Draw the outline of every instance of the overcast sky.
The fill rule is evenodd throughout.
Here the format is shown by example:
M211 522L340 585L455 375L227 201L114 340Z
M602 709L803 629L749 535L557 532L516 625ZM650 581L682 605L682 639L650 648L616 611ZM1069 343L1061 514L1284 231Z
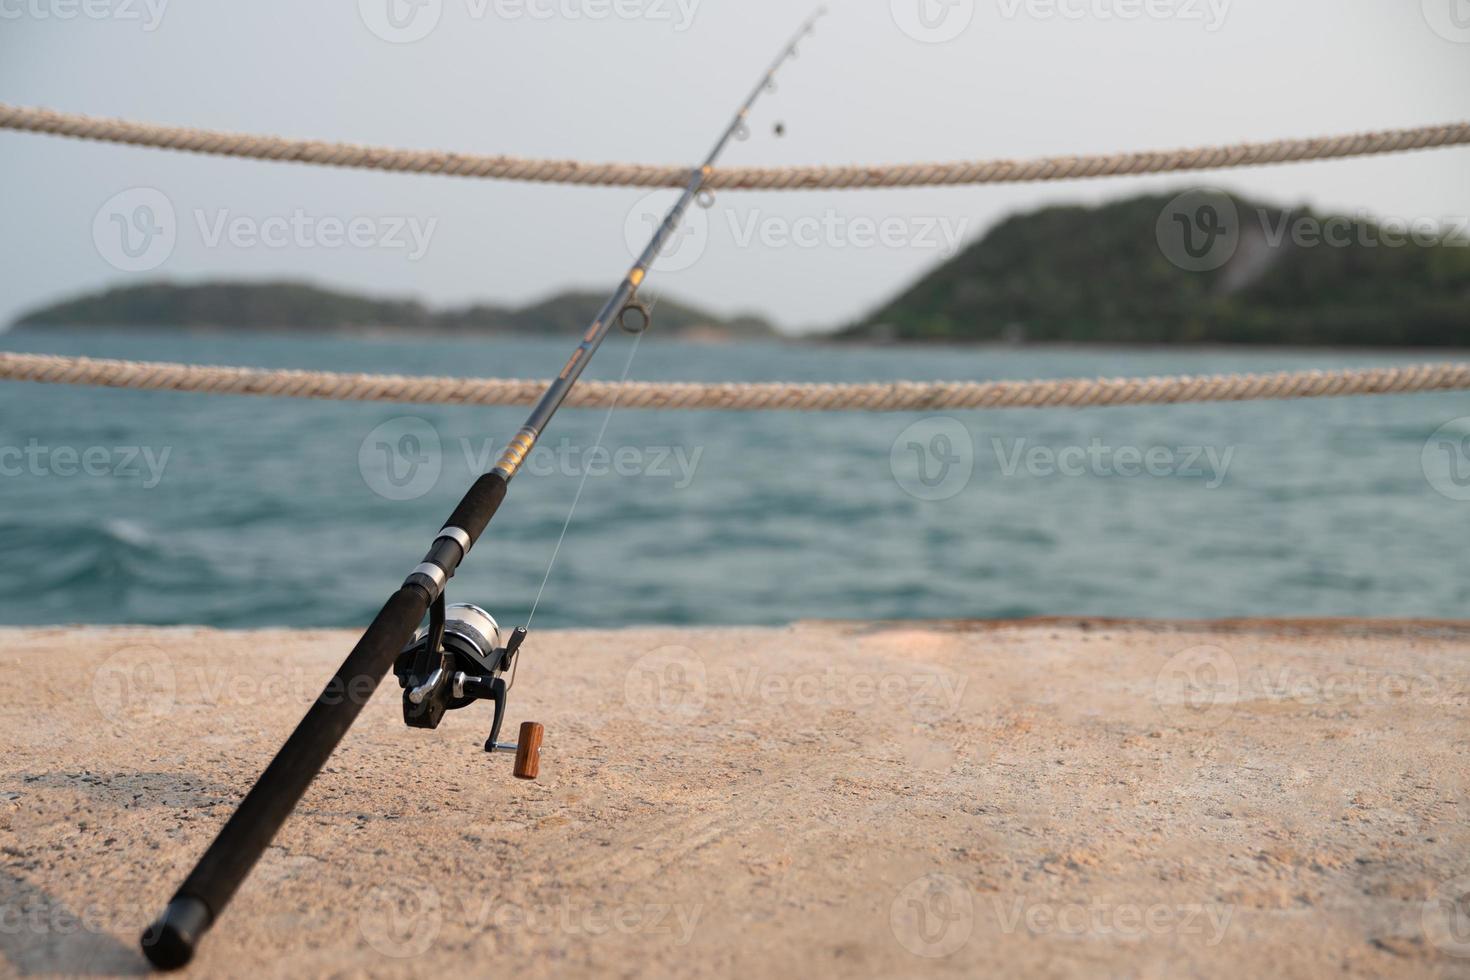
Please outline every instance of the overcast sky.
M0 101L167 123L418 148L677 164L696 162L807 7L782 0L460 0L208 3L156 0L0 0ZM752 139L732 145L727 164L866 163L1144 149L1409 126L1470 118L1470 0L829 0L831 12L754 115ZM211 158L0 132L5 197L0 320L82 289L154 279L294 277L384 295L416 295L436 305L478 300L525 302L567 287L610 288L629 263L628 238L641 236L645 192L383 174ZM933 190L723 194L649 285L720 311L756 310L792 330L832 325L857 316L1005 214L1051 202L1097 201L1191 183L1166 177ZM1470 216L1470 149L1209 174L1199 181L1271 200L1411 219ZM172 210L172 239L134 255L120 250L121 236L158 228L162 210Z

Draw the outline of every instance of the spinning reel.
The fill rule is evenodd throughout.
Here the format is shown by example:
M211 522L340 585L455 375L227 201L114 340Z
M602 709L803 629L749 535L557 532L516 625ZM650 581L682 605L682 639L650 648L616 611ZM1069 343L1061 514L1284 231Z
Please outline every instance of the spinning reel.
M513 669L516 656L528 633L524 626L514 629L501 647L502 629L491 615L473 604L446 605L442 593L431 605L429 623L418 631L393 664L402 691L403 718L408 727L437 729L446 711L464 708L479 700L490 700L494 706L492 725L483 749L487 752L516 752L514 776L534 780L539 772L539 755L544 729L539 723L525 722L520 727L517 744L499 742L509 688L503 676Z

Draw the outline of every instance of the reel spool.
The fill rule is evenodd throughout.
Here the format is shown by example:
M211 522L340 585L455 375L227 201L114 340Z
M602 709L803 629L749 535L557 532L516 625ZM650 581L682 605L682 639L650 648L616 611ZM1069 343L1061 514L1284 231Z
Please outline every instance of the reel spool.
M539 752L545 729L539 723L525 722L520 727L519 743L507 744L498 741L504 717L508 687L502 675L509 671L528 632L521 626L505 634L492 615L474 604L445 605L442 596L433 604L428 625L420 628L395 661L394 672L403 691L403 718L408 727L436 729L447 711L463 709L481 699L494 702L492 728L483 748L487 752L516 752L514 773L518 778L535 779L539 770Z

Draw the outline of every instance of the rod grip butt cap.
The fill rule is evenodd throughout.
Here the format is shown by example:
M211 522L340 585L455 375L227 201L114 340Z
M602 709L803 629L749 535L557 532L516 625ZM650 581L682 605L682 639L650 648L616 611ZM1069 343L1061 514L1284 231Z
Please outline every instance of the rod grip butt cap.
M171 901L160 918L144 932L141 941L143 952L153 965L162 970L180 969L191 961L198 942L210 925L211 915L206 905L196 897L180 896Z

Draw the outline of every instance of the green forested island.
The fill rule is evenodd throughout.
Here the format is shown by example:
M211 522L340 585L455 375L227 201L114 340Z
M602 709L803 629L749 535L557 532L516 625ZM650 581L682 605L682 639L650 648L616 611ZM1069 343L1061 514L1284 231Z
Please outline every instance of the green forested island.
M15 327L61 326L175 328L203 330L383 331L400 330L447 332L463 334L496 333L580 334L607 298L602 294L569 292L523 307L479 304L436 311L413 299L375 299L291 281L269 282L210 282L188 285L163 282L117 287L63 301L25 314L15 321ZM660 334L716 339L724 337L765 337L773 334L769 323L752 316L724 318L666 298L656 304L655 317Z
M1140 343L1213 343L1382 346L1470 346L1470 229L1434 222L1373 223L1360 217L1324 215L1202 193L1179 208L1175 195L1143 196L1095 207L1053 207L1010 217L889 302L839 333L843 338L919 342L1014 341Z
M1470 347L1470 227L1435 222L1393 223L1273 207L1209 191L1138 197L1094 207L1051 207L1010 217L870 314L830 335L838 341L925 342L1020 342ZM370 298L296 282L149 283L91 293L27 313L15 325L307 331L425 330L459 333L579 334L606 297L601 293L569 292L524 307L484 304L435 310L415 300ZM756 316L723 317L665 298L656 308L657 335L710 340L774 337L770 324Z

